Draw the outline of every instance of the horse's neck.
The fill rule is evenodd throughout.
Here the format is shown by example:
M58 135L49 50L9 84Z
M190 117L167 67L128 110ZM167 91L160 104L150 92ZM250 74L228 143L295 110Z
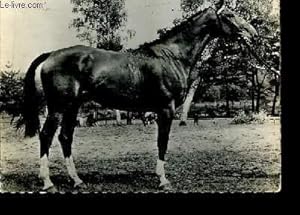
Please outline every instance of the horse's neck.
M151 48L155 53L157 55L158 55L165 50L167 50L173 53L173 57L182 62L182 64L186 66L187 70L192 70L199 58L199 57L207 44L213 37L210 32L210 26L204 23L203 28L199 31L197 35L191 33L187 30L180 32L165 40L153 45Z

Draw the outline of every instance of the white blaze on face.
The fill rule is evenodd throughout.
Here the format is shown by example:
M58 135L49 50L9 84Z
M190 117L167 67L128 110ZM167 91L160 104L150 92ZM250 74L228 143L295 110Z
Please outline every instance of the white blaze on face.
M54 186L53 185L53 184L50 179L49 174L49 164L47 155L45 154L40 160L40 173L39 177L43 180L44 184L43 190L46 190Z

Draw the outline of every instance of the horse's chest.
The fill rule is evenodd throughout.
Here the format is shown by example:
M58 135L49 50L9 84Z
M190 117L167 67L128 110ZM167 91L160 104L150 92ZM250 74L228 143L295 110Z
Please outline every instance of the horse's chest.
M169 88L171 92L172 91L175 96L180 96L187 88L187 78L185 69L179 62L175 61L168 61L164 63L163 63L161 67L162 67L162 75L164 80L163 83L165 84L166 88Z

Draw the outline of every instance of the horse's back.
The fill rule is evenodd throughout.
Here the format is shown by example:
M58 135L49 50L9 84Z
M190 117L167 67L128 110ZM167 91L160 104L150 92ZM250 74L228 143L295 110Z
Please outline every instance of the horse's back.
M48 59L44 62L43 68L44 72L45 73L54 69L58 70L59 69L70 69L72 68L67 68L73 66L77 64L80 57L87 55L98 56L104 56L108 54L117 54L117 52L109 51L101 49L98 49L86 46L80 45L76 45L78 46L74 46L62 49L57 50L51 53L51 54Z
M168 64L158 58L145 56L141 53L135 54L128 52L118 52L110 51L83 46L74 46L53 52L45 62L42 69L42 75L43 87L48 89L48 94L57 100L58 97L63 101L77 97L81 94L81 91L88 91L94 100L109 107L124 109L135 107L145 108L150 106L149 110L153 110L153 108L169 102L178 91L182 91L185 85L177 74L172 71L174 66Z

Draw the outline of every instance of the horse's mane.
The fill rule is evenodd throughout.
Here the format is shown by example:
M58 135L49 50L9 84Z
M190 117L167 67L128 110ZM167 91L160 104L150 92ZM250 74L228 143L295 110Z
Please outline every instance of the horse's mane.
M151 52L153 51L149 50L152 46L158 44L163 41L175 35L179 32L181 32L187 29L187 27L189 27L193 21L193 19L201 14L208 12L206 11L212 7L209 7L205 9L196 13L180 23L176 25L172 28L163 33L160 37L150 42L146 42L146 43L140 45L137 49L133 50L134 52L143 50L145 52Z

